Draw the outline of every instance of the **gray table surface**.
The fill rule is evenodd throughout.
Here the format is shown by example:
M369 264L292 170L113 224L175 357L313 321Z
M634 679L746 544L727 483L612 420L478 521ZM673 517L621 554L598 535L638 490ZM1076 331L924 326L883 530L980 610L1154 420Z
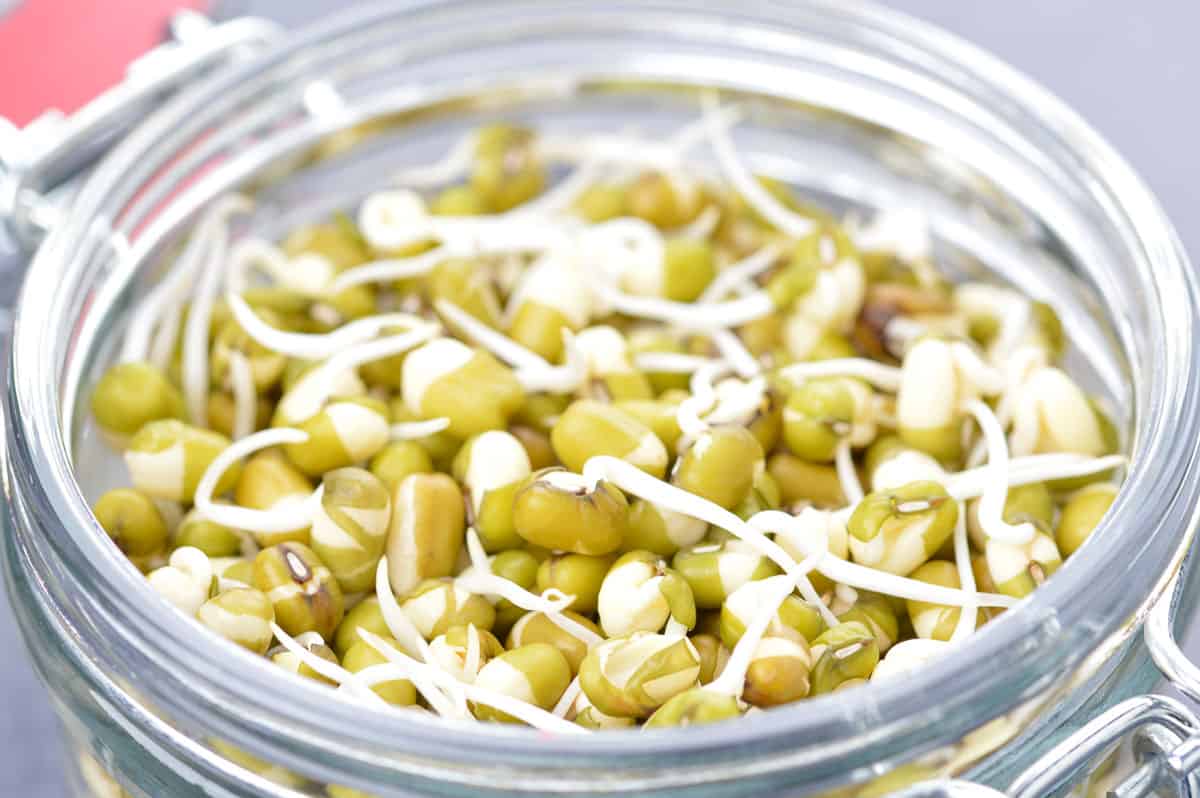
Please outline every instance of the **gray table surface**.
M1160 198L1192 253L1200 252L1200 228L1191 218L1200 196L1200 160L1195 152L1200 138L1200 116L1194 108L1194 85L1200 77L1200 51L1195 42L1195 26L1200 20L1200 4L1185 0L1153 0L1137 3L1095 0L891 0L884 4L940 25L999 55L1069 102L1136 167ZM0 736L0 795L28 798L52 798L63 794L59 742L45 693L25 663L23 649L7 606L7 594L0 593ZM273 17L287 24L300 24L339 4L331 0L226 0L221 13L237 11Z

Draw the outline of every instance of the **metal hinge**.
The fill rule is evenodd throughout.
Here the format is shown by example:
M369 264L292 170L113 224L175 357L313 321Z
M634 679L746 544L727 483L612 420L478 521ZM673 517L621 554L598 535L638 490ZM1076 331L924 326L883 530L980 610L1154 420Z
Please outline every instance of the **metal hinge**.
M1042 798L1057 795L1074 786L1120 744L1130 746L1134 766L1114 779L1104 794L1113 798L1200 798L1200 718L1180 700L1164 695L1150 694L1128 699L1097 716L1043 755L1003 792L967 780L945 779L920 783L897 794L903 798ZM1182 584L1177 576L1149 613L1143 628L1143 638L1153 661L1166 678L1168 684L1192 702L1200 704L1200 669L1187 658L1174 635L1175 613L1181 601Z
M206 71L259 51L278 36L281 29L272 22L254 18L239 18L217 25L194 11L176 13L170 24L171 39L130 63L123 81L69 116L50 110L22 129L0 117L0 222L4 222L9 237L27 252L33 250L58 218L64 203L64 186L95 162L115 141L168 96Z

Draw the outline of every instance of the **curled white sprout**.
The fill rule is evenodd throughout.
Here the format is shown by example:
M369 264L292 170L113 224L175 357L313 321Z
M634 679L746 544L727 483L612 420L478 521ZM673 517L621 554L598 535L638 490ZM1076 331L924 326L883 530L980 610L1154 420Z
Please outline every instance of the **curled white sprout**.
M835 468L842 490L843 494L850 505L857 505L865 496L854 464L850 439L847 437L840 440L835 449Z
M1091 475L1121 467L1127 463L1124 455L1111 455L1099 457L1064 453L1053 453L1009 458L1007 483L1010 488L1033 483ZM981 497L989 485L993 484L994 474L989 465L947 475L945 485L947 492L959 501Z
M1038 346L1023 346L1017 348L1004 363L1005 387L998 400L995 411L996 418L1001 427L1007 429L1010 423L1023 386L1028 378L1040 368L1047 366L1049 361L1045 350ZM987 453L986 440L980 438L966 459L967 467L973 467L983 463Z
M731 184L761 216L781 232L793 238L802 238L812 232L816 225L813 221L792 211L779 202L751 173L739 157L729 134L729 126L721 122L719 102L715 94L709 93L704 96L703 105L709 139L718 163L725 177Z
M319 506L323 490L320 486L306 499L280 504L269 510L260 510L214 502L213 493L220 479L232 464L260 450L279 445L308 442L309 434L299 429L282 427L263 430L246 436L228 446L213 459L198 482L194 498L195 507L207 519L224 526L253 533L268 534L280 533L310 526Z
M386 670L387 665L371 666L376 669L371 675L372 679L384 681L400 678L410 678L420 673L452 696L502 711L541 731L568 734L589 734L586 729L541 708L511 696L471 684L461 682L452 675L435 667L417 661L397 650L381 638L365 629L358 629L359 635L389 661L392 670Z
M771 267L781 255L781 249L776 245L770 243L742 260L729 265L720 271L700 295L697 301L702 304L712 303L722 299L739 288L748 284L753 285L753 279Z
M428 321L412 314L404 313L381 314L354 320L330 332L321 334L290 332L273 327L257 315L243 297L231 292L226 294L226 301L239 326L257 343L270 350L287 356L307 360L325 360L340 351L375 338L388 328L418 328L427 325Z
M991 477L980 498L978 512L980 525L988 538L1015 545L1023 545L1032 540L1036 531L1032 523L1024 522L1016 525L1010 524L1004 520L1003 513L1008 491L1009 454L1004 432L989 406L977 399L968 402L966 408L974 417L980 428L987 446L988 458L986 467Z
M241 293L248 289L247 274L254 267L276 282L287 283L288 258L282 250L270 242L260 238L245 238L237 242L230 251L224 279L224 285L228 292Z
M513 373L527 393L540 392L572 393L586 381L588 372L586 356L577 344L574 335L570 330L563 328L562 335L564 346L564 363L560 365L546 365L535 368L519 368Z
M860 378L885 391L894 392L899 390L901 378L901 369L864 358L834 358L824 360L791 364L780 369L778 373L781 378L794 382L801 382L808 379L839 376Z
M232 437L235 441L243 438L254 432L257 419L257 391L250 363L246 356L240 352L234 351L229 354L229 381L234 400L234 418L232 432Z
M378 695L364 686L355 674L335 663L314 654L297 640L293 638L272 620L270 627L275 637L285 649L319 675L345 688L347 693L368 703L378 706L387 706L386 702Z
M440 331L440 324L426 323L407 332L360 343L338 352L304 375L291 390L280 399L277 412L284 418L295 421L300 421L310 418L318 413L337 385L339 375L372 361L401 354L435 337Z
M457 585L472 593L498 596L527 611L541 613L556 626L590 647L602 642L602 638L581 624L562 614L573 602L575 597L550 588L539 595L525 589L516 583L493 573L477 532L471 527L467 532L466 543L472 569L456 578Z
M409 440L418 440L443 431L449 427L451 421L446 416L427 420L395 423L390 426L390 437L392 441Z
M702 422L706 428L726 424L745 424L755 416L762 404L768 388L765 377L756 377L745 382L732 378L724 380L716 386L716 405L704 417Z
M762 373L762 365L747 348L738 335L727 329L721 328L713 331L711 338L717 349L736 374L743 379L750 379Z
M689 383L690 395L680 403L676 411L676 421L682 433L689 438L697 438L709 429L709 425L701 417L712 409L718 398L713 384L715 379L728 369L723 362L717 361L699 368L692 373Z
M335 294L359 285L382 282L394 282L428 275L438 264L457 255L451 246L442 245L428 251L410 256L376 260L348 269L337 276L330 285L330 292Z

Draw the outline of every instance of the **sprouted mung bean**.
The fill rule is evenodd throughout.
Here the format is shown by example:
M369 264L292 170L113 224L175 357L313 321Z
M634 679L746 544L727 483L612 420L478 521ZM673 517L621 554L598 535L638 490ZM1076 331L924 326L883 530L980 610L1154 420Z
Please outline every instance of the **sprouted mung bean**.
M885 210L867 225L843 223L745 167L729 133L741 113L707 102L702 120L657 143L605 132L568 136L497 123L470 134L442 162L402 173L349 216L295 230L283 243L230 238L229 218L251 207L241 196L218 201L198 224L169 275L135 312L120 356L91 394L95 423L124 454L132 485L99 497L95 518L163 598L213 632L293 673L335 687L340 698L379 709L529 725L554 734L709 723L900 675L944 654L1042 583L1085 543L1114 499L1118 457L1113 423L1058 362L1064 334L1051 308L1009 289L977 283L954 286L939 273L926 221L915 209Z

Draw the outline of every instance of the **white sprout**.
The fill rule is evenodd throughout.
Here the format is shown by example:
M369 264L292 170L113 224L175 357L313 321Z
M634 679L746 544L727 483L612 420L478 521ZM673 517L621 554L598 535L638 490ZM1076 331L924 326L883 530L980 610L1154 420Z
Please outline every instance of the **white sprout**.
M581 386L587 378L587 364L585 355L577 344L574 335L570 330L563 328L562 335L564 346L564 363L560 365L546 365L535 368L519 368L513 373L527 393L542 392L571 393Z
M330 285L330 292L335 294L358 285L380 282L392 282L424 276L430 273L440 263L455 256L456 252L450 246L442 245L428 251L411 256L376 260L346 270L336 277Z
M1023 545L1032 540L1036 531L1032 523L1026 522L1015 525L1007 523L1003 517L1008 488L1009 454L1004 432L989 406L979 400L970 400L966 408L975 418L983 434L988 454L987 468L992 478L980 497L978 511L980 526L989 538L1014 545Z
M752 284L753 278L770 268L781 255L778 245L768 244L740 261L733 263L721 270L699 296L698 303L705 304L717 301L746 284Z
M232 433L232 437L235 441L243 438L254 432L257 419L257 391L250 363L247 357L240 352L234 351L229 354L229 381L233 396L235 409Z
M1005 389L1005 376L998 370L984 362L977 352L969 345L961 341L955 341L950 344L950 350L957 368L966 378L968 382L978 389L982 394L990 396L1000 394Z
M679 404L676 411L676 421L682 433L689 438L697 438L708 430L709 425L700 417L712 409L718 399L712 382L726 370L724 363L717 361L708 365L702 366L693 373L689 381L690 395Z
M813 568L833 581L850 587L928 603L961 607L970 602L978 602L978 606L999 607L1010 607L1018 601L1013 597L997 594L976 592L969 595L963 590L943 587L855 564L836 556L831 551L806 551L806 559L817 555L818 561ZM791 526L796 529L797 518L781 511L763 511L752 517L748 523L751 527L764 532ZM801 548L812 545L801 529L801 534L792 536L793 542Z
M548 368L552 366L542 357L486 324L448 300L438 299L434 304L436 310L450 323L459 328L468 339L487 350L503 361L516 368L533 369Z
M465 694L461 691L459 681L452 675L431 664L425 663L397 650L384 639L362 627L356 630L359 637L386 659L388 663L368 667L359 672L358 676L363 683L369 685L397 679L409 679L438 715L445 717L474 721L474 717L470 712Z
M1040 346L1029 345L1017 348L1007 359L1004 364L1005 380L1006 386L997 403L995 413L997 419L1002 428L1007 428L1012 419L1016 404L1020 395L1020 389L1031 375L1049 363L1046 351ZM983 463L987 452L986 441L981 438L976 443L966 460L967 467L973 467Z
M388 559L386 555L381 558L376 570L376 594L385 624L395 640L411 655L426 663L431 659L429 645L399 604L391 587L388 568Z
M582 692L582 687L579 677L575 676L570 683L551 712L557 717L565 718L568 713Z
M702 520L726 530L757 550L793 577L804 598L820 610L828 622L836 620L825 606L806 574L786 551L761 531L749 525L733 513L712 502L657 479L624 460L608 456L594 456L585 463L583 473L585 480L595 487L601 480L607 480L623 491L652 503L658 507Z
M128 362L145 360L149 351L151 335L156 323L162 318L164 322L181 317L181 309L195 277L202 267L211 248L212 229L223 226L227 216L247 212L253 207L250 200L240 195L231 195L218 200L194 228L187 245L163 280L139 303L131 318L124 340L120 361ZM177 333L165 331L161 334L174 337Z
M429 214L420 196L408 190L389 190L368 196L359 210L358 225L364 237L373 246L380 249L395 249L432 239L442 242L440 249L448 255L467 256L521 252L541 252L570 243L570 234L551 219L539 214L527 213L480 216L437 216Z
M1111 455L1100 457L1063 453L1053 453L1010 458L1009 462L1007 483L1010 488L1033 483L1091 475L1126 465L1126 458L1121 455ZM945 488L954 499L965 500L980 497L993 481L994 475L989 465L950 474L946 477Z
M482 663L482 652L479 635L474 623L469 623L466 636L466 650L463 662L463 671L464 681L472 680L477 676ZM470 679L465 678L469 675Z
M562 630L591 647L603 641L601 637L581 624L562 614L573 602L575 597L551 588L538 595L526 590L516 583L493 573L477 532L470 527L465 538L472 569L457 577L457 584L472 593L498 596L527 611L541 613Z
M850 438L843 438L838 443L835 449L835 462L836 472L844 495L850 505L856 505L863 499L864 495L853 460Z
M471 684L461 682L451 675L437 668L420 663L398 651L381 638L365 629L358 629L359 635L396 667L393 671L383 671L381 666L379 681L398 678L410 678L420 671L449 694L459 696L477 704L488 706L506 713L539 730L569 734L588 734L587 730L552 713L517 698Z
M971 561L965 514L960 507L953 538L955 560L960 586L967 594L974 594L977 588ZM978 608L974 602L970 601L962 605L958 621L950 639L952 643L959 642L972 634L977 626Z
M788 209L766 189L751 173L739 157L729 134L728 125L722 124L719 114L720 110L716 94L705 94L703 105L709 139L718 163L725 177L756 211L781 232L794 238L801 238L811 233L815 226L813 221Z
M731 378L724 380L716 386L716 406L704 416L703 423L708 427L732 423L743 424L753 417L761 406L768 387L766 379L762 377L756 377L745 382Z
M808 379L841 376L859 378L871 383L879 389L890 392L899 390L901 378L901 369L864 358L833 358L819 361L797 363L786 366L779 370L779 377L794 382L801 382Z
M412 314L404 313L379 314L352 321L328 333L319 334L290 332L273 327L258 316L244 298L231 292L226 294L226 300L234 317L240 326L255 342L272 351L291 357L307 360L325 360L340 351L375 338L387 328L417 328L426 325L428 321Z
M714 344L724 359L731 367L736 374L743 379L750 379L762 373L762 365L747 348L738 335L727 329L721 328L713 331L711 337Z
M268 429L248 435L227 447L213 459L198 482L194 498L195 506L205 518L221 525L250 532L266 534L280 533L309 526L319 505L322 492L320 487L306 499L278 504L269 510L259 510L214 502L213 493L220 479L232 464L259 450L279 445L308 442L309 434L298 429L284 427Z
M285 649L295 656L298 660L323 677L341 686L346 687L349 694L378 706L387 706L386 702L374 692L364 687L355 674L339 665L316 655L272 621L270 627L275 637Z
M449 427L450 421L448 417L440 417L432 419L419 421L393 423L390 428L390 437L392 441L407 440L418 440L443 431Z
M570 206L584 191L594 183L599 172L600 163L593 161L584 161L568 176L539 196L533 198L502 215L512 217L524 214L547 215L559 213Z
M182 380L186 402L192 423L201 427L207 427L207 404L209 384L209 334L213 307L220 288L222 274L221 263L226 254L228 232L224 226L218 224L211 230L211 239L204 264L198 278L196 288L185 324L182 357Z
M710 303L685 303L653 297L632 296L602 282L598 282L593 286L599 297L614 310L625 315L650 319L670 324L689 331L709 331L718 328L740 326L772 314L775 310L772 300L765 292L759 291L737 299Z
M150 347L148 358L150 363L156 368L164 372L169 368L171 360L174 355L183 322L183 302L172 302L163 310L161 318Z
M692 221L673 231L672 235L682 238L704 240L708 239L712 234L720 221L721 215L720 209L714 205L709 205Z
M784 600L792 593L795 585L791 577L785 574L768 578L764 583L772 586L763 590L761 601L755 609L755 617L747 626L731 653L721 675L703 688L739 699L745 686L746 674L752 662L755 651Z
M298 421L310 418L316 414L338 385L338 376L372 361L401 354L435 337L440 331L440 324L426 323L407 332L360 343L338 352L304 375L290 391L281 398L277 411L283 418Z
M228 291L236 293L244 292L248 288L246 276L251 267L256 267L271 278L274 282L287 283L289 262L285 253L272 243L260 238L246 238L237 242L230 251L223 284Z

